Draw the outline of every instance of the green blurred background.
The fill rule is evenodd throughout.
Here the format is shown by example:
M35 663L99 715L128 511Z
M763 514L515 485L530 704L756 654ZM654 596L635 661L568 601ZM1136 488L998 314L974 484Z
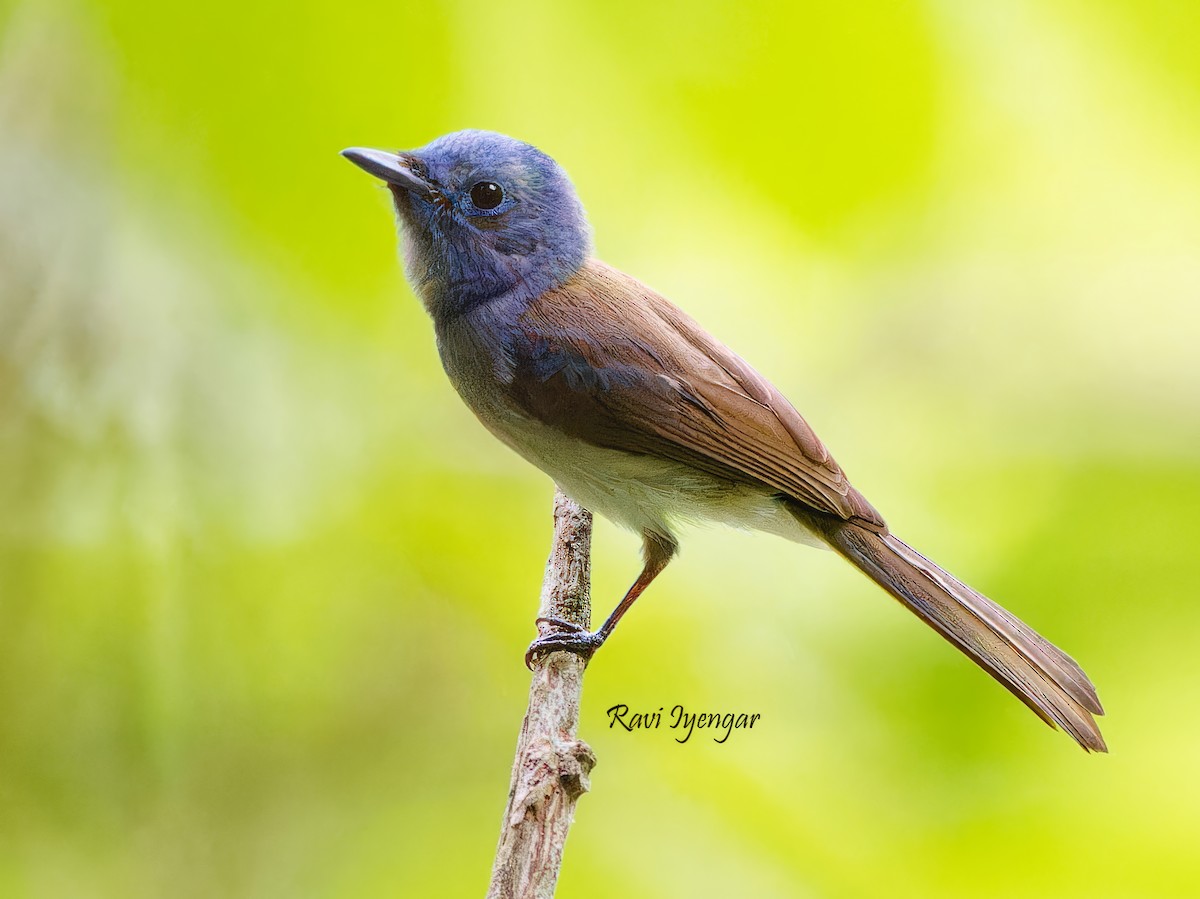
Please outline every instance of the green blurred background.
M415 146L461 126L499 129L541 145L570 171L591 214L599 254L663 291L756 364L792 398L899 534L1015 611L1078 658L1100 686L1111 756L1084 756L837 558L760 535L700 530L588 673L582 731L600 759L566 851L560 896L1200 896L1200 615L1194 570L1200 550L1200 6L1188 2L830 3L489 3L0 1L0 897L342 897L483 895L529 680L523 665L550 531L551 484L485 434L443 380L428 324L400 274L386 193L336 154L344 145ZM616 703L761 713L760 724L726 742L607 730L606 708ZM596 613L607 611L637 571L637 539L600 522L595 545Z

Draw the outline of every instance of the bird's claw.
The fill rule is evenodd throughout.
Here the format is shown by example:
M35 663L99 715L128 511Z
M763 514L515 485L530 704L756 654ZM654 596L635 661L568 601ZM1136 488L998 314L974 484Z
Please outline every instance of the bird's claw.
M586 663L603 643L604 637L588 631L578 624L556 617L540 617L536 622L540 627L544 624L553 625L557 630L542 634L530 644L525 655L525 665L532 670L534 658L539 655L559 651L572 652L582 657Z
M542 625L549 625L561 632L582 633L587 633L586 628L574 622L564 618L553 616L545 616L535 619L535 624L542 635Z

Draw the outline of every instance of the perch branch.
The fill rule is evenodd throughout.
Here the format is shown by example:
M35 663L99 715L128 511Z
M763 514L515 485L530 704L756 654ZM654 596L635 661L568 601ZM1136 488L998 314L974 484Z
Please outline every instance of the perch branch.
M577 800L589 787L588 776L596 760L589 746L576 738L585 660L568 651L535 656L528 706L519 736L510 787L487 899L549 899L553 896L567 836ZM554 503L554 538L544 577L539 616L565 619L586 628L590 627L590 566L591 514L558 491Z

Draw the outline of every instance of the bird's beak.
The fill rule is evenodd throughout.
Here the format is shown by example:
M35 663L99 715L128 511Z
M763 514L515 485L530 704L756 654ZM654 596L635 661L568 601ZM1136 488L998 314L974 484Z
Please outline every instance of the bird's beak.
M370 174L381 179L391 185L400 186L418 197L429 198L434 194L430 183L414 172L411 167L411 158L406 154L402 154L367 148L349 148L341 151L341 155Z

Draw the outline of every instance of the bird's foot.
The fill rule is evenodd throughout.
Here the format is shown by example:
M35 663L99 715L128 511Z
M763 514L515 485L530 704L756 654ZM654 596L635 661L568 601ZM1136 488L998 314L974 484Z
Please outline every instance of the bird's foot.
M572 652L582 657L586 662L604 642L604 637L589 631L577 624L557 617L542 617L535 620L540 629L543 624L552 625L557 629L547 633L543 633L530 644L525 655L525 665L532 670L533 659L539 655L559 651Z

